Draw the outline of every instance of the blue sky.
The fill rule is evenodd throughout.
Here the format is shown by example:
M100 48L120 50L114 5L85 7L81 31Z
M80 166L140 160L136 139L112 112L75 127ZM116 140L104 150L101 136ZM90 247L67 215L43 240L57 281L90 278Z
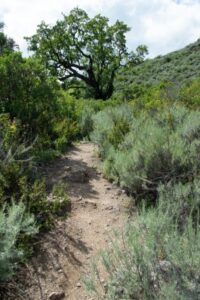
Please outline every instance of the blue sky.
M47 23L53 24L60 18L62 12L67 14L73 8L77 6L86 10L90 16L100 13L106 16L114 23L117 19L122 20L133 29L128 33L127 38L129 49L134 50L138 44L145 44L148 46L150 55L152 57L172 51L181 48L190 43L200 38L200 0L33 0L0 0L0 20L6 24L5 33L14 38L19 45L22 51L27 54L26 43L22 37L29 36L35 33L37 25L43 20Z

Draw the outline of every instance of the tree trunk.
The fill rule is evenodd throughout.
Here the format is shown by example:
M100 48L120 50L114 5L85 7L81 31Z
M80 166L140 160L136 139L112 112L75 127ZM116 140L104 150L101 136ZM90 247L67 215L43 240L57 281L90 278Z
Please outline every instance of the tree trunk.
M97 101L99 99L100 101L100 99L104 100L104 101L109 99L112 95L114 90L113 84L114 83L110 84L109 85L106 90L107 91L104 91L97 86L94 88L94 97Z

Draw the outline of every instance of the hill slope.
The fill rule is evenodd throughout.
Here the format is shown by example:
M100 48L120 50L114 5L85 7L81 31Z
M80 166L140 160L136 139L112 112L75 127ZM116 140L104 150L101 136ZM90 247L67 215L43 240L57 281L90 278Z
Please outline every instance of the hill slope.
M152 85L157 84L164 81L173 81L181 83L200 77L200 38L196 42L189 45L182 49L168 54L163 56L159 56L153 59L147 59L143 63L136 67L130 66L125 70L122 71L116 83L116 88L122 89L122 85L137 84Z

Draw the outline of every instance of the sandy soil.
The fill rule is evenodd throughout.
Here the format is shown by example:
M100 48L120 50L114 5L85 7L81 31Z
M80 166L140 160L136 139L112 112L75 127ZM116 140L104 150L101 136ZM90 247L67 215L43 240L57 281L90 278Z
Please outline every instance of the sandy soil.
M58 221L55 228L50 232L43 235L38 246L38 250L26 270L27 276L24 285L21 289L23 294L22 299L41 300L51 299L50 295L53 293L62 293L61 297L56 299L68 299L73 300L96 299L87 296L81 279L82 275L90 272L90 261L101 249L105 249L110 243L113 230L123 228L126 217L126 209L128 201L128 197L116 186L106 180L97 169L99 163L97 155L97 150L92 143L81 143L70 150L66 156L58 159L45 170L45 176L49 185L60 182L62 182L68 186L68 193L72 202L72 209L70 214L66 220Z

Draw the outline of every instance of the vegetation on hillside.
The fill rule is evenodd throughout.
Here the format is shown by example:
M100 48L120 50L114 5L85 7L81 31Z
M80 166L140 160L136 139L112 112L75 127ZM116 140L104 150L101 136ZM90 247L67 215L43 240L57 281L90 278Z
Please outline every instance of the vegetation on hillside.
M119 93L119 95L125 99L132 99L143 93L148 87L158 85L164 82L172 83L178 87L199 77L200 77L200 56L199 52L200 44L200 38L195 42L182 49L168 54L163 56L159 56L153 59L147 59L136 67L130 64L121 70L118 74L117 78L115 82L115 89L116 97Z

